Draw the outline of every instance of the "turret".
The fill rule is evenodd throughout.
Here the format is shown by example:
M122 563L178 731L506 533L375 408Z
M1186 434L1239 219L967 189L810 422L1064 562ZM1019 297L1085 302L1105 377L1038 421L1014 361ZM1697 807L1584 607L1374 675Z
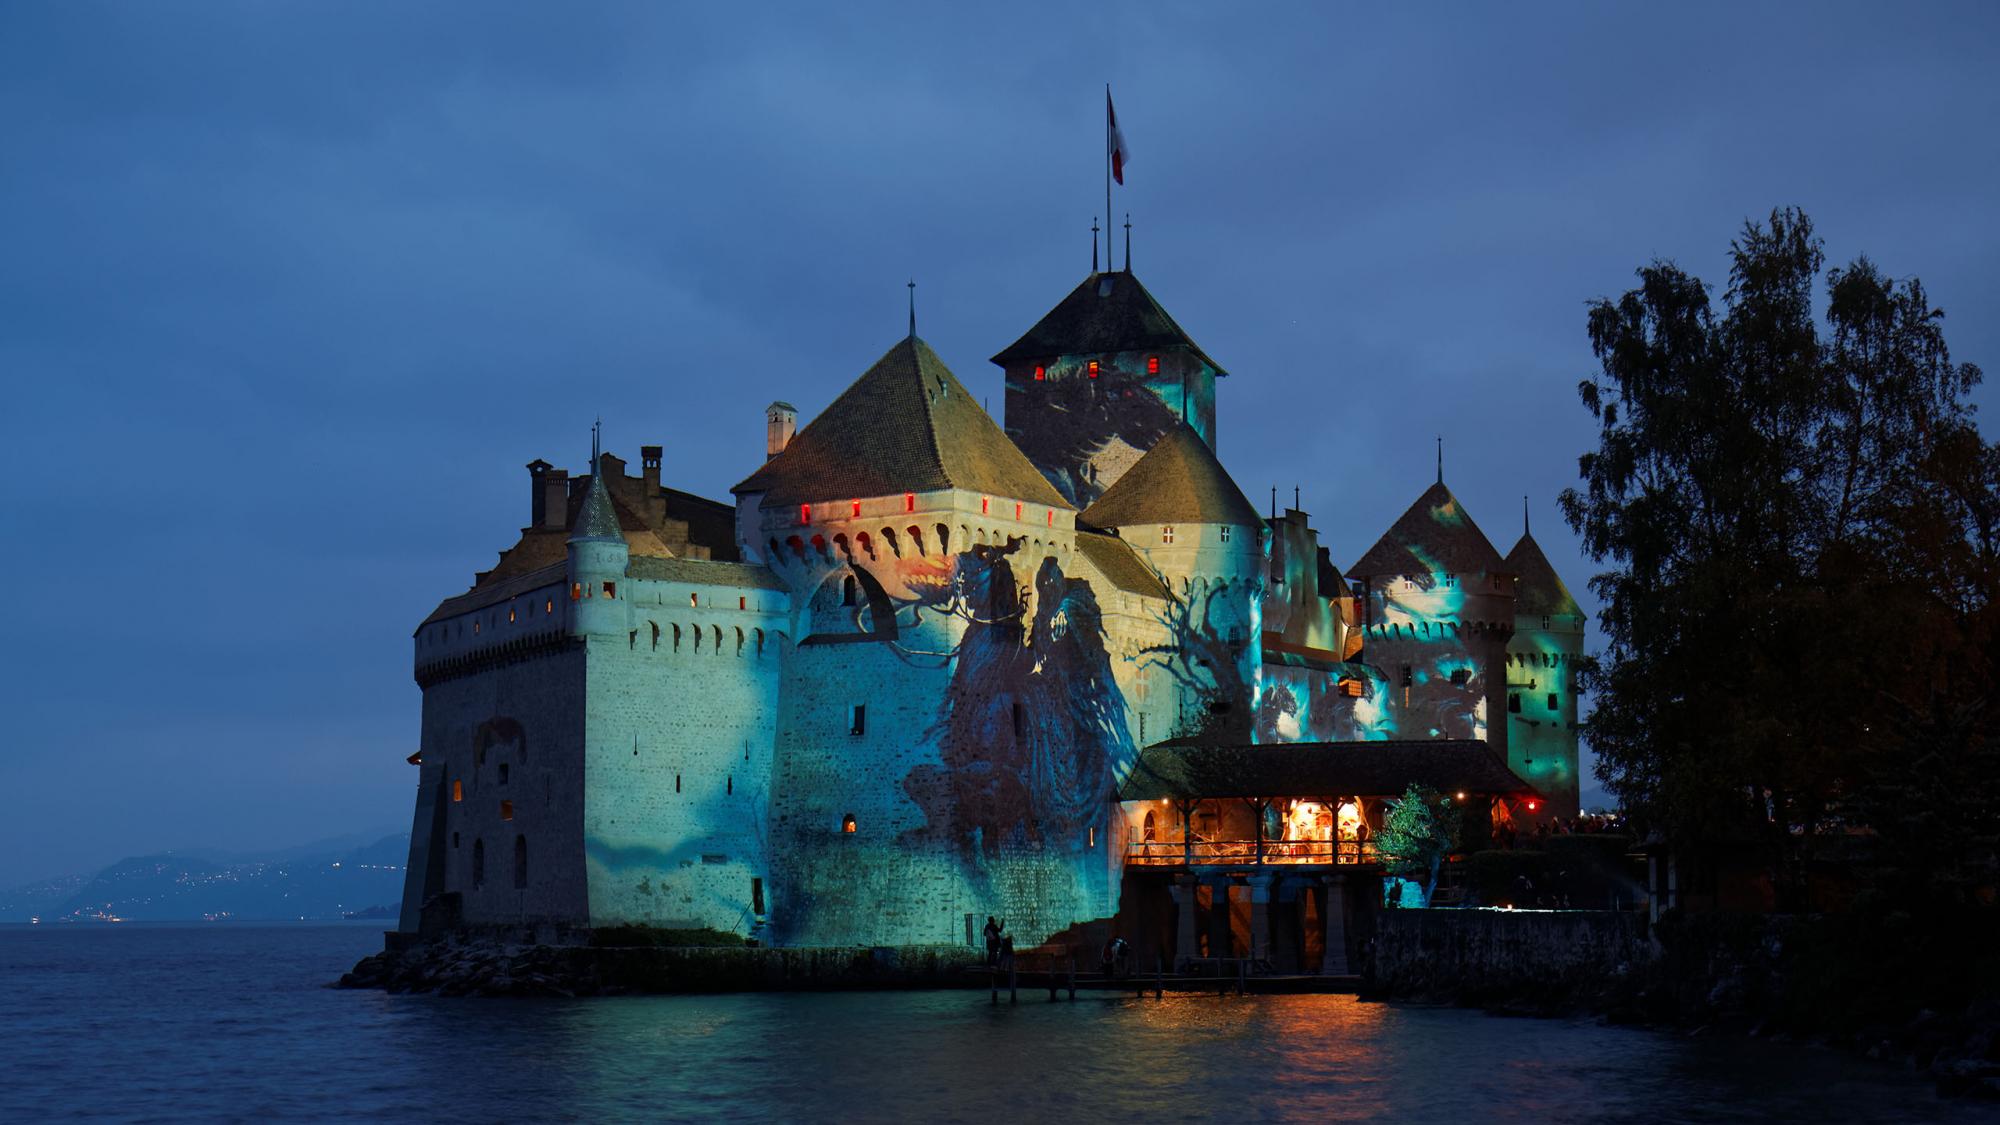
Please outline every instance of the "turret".
M1509 767L1549 798L1548 812L1561 817L1579 813L1578 740L1578 703L1574 668L1584 649L1586 615L1528 531L1524 514L1524 534L1506 557L1506 566L1517 574L1515 632L1508 645L1507 708Z
M593 472L588 490L567 544L574 628L578 635L611 635L626 631L626 615L621 601L630 551L606 482L606 457L597 451L593 442Z

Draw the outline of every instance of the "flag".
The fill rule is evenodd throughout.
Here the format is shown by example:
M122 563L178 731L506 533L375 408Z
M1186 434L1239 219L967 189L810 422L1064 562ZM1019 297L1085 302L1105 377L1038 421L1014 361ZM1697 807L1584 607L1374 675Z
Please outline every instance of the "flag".
M1128 148L1118 125L1109 90L1107 87L1107 127L1108 149L1113 177L1119 185L1123 185L1123 167L1128 155Z

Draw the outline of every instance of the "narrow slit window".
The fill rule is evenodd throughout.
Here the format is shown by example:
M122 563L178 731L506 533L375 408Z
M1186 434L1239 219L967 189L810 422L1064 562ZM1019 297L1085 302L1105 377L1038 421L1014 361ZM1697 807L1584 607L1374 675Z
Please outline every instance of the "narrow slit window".
M501 800L499 806L500 816L503 821L511 821L514 815L513 808L513 804L511 800Z
M1547 697L1547 704L1548 710L1553 711L1559 710L1559 699L1557 693L1550 693Z
M914 493L906 493L905 500L905 512L914 512L916 507L916 497Z
M844 815L842 822L842 829L843 834L855 834L858 828L856 818L852 813Z
M452 782L452 798L453 802L462 802L463 798L463 790L462 779L454 779Z
M1098 377L1100 373L1100 362L1097 360L1092 360L1088 362L1087 372L1088 377L1094 379Z
M514 885L516 889L524 889L528 886L527 865L527 848L525 836L517 835L515 839L514 854Z
M608 581L603 584L604 597L608 599L614 599L616 595L616 583Z
M864 735L866 726L866 710L864 704L856 704L851 707L850 716L850 734L855 736Z

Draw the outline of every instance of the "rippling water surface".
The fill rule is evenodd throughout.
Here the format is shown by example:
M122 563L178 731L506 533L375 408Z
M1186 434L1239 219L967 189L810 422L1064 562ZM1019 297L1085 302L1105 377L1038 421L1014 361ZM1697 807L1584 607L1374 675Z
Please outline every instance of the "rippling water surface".
M0 1121L70 1117L137 1119L703 1120L1079 1120L1300 1119L1346 1121L1992 1121L1990 1108L1938 1100L1915 1075L1834 1052L1725 1038L1690 1038L1575 1022L1515 1020L1318 996L1046 1000L1046 992L992 1008L983 992L617 998L567 1001L446 999L331 990L323 986L381 941L368 927L0 927Z

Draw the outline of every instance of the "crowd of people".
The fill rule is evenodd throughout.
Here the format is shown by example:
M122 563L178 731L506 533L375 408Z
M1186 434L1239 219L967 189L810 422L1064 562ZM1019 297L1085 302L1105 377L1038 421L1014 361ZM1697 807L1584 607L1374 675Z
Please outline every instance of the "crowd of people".
M1536 849L1552 835L1624 834L1627 829L1627 821L1621 813L1584 813L1574 817L1550 817L1539 820L1531 831L1525 834L1521 833L1511 821L1496 822L1492 830L1492 846L1499 850L1512 850L1516 848Z

